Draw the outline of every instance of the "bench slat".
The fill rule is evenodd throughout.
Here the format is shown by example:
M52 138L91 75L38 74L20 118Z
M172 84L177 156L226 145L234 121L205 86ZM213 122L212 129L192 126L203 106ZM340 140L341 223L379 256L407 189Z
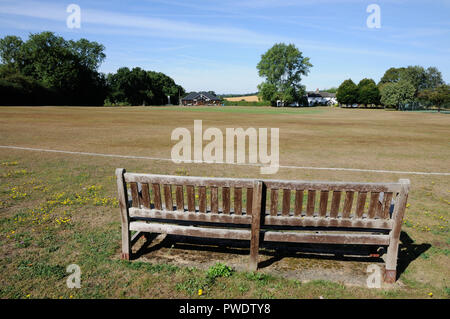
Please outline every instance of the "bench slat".
M315 202L316 191L314 190L309 189L308 191L307 208L306 212L306 216L314 216Z
M352 208L353 204L354 196L354 192L352 191L347 191L344 203L343 213L342 217L345 218L350 218Z
M282 215L285 216L289 215L290 211L291 194L291 190L289 189L284 189L283 192L282 211Z
M247 188L246 201L246 214L248 215L252 215L252 211L253 193L253 188Z
M228 187L223 187L222 190L222 212L225 214L230 214L230 200L231 202L230 193L230 188Z
M328 197L329 193L328 191L321 191L320 194L319 214L320 217L325 217L327 212Z
M391 218L390 217L390 212L391 202L393 197L393 193L391 192L389 192L384 194L384 200L383 198L384 203L382 209L381 211L380 209L380 218L387 219Z
M275 216L278 214L278 196L279 190L277 189L271 189L270 194L270 215Z
M365 201L366 203L367 192L358 192L357 203L355 215L355 218L362 218L364 211Z
M218 212L218 187L212 187L210 188L211 194L211 212L217 214Z
M392 220L388 219L370 219L366 218L362 219L336 218L332 218L310 217L304 216L300 218L296 217L274 216L266 215L264 218L264 226L274 226L272 225L282 226L314 227L340 227L351 228L374 229L388 230L392 228Z
M132 199L132 207L139 207L140 203L139 202L139 198L138 185L136 182L132 182L131 184L130 182L130 187Z
M194 212L196 211L195 206L195 190L194 186L190 185L187 185L186 188L187 199L188 207L188 211L190 212Z
M172 191L171 185L166 184L165 183L163 187L164 189L164 195L165 205L165 209L168 210L172 211L173 210L173 206Z
M140 201L141 199L141 204L146 208L150 208L150 199L149 186L147 183L143 183L142 185L141 183L141 196Z
M184 199L183 186L181 185L177 185L176 188L176 201L177 211L184 211Z
M302 213L302 211L304 192L303 190L296 190L295 199L295 206L294 215L296 216L300 216Z
M235 188L234 189L234 213L238 215L242 215L242 189L243 188L237 187Z
M348 234L327 234L305 233L294 233L270 231L261 231L263 237L265 241L285 242L310 243L335 244L358 244L389 245L389 235ZM180 235L185 236L229 239L250 240L251 234L251 230L226 229L171 225L155 223L130 222L130 230Z
M198 190L199 190L199 212L204 213L208 212L207 211L207 204L206 187L204 186L200 186Z
M333 191L331 206L330 211L330 216L331 218L335 218L338 216L341 197L342 192L340 191Z
M160 186L159 184L154 183L152 184L154 199L154 205L156 209L162 209L161 197Z
M368 213L368 217L370 218L374 218L377 214L378 216L379 204L379 199L380 193L378 192L372 192L370 198L369 208Z

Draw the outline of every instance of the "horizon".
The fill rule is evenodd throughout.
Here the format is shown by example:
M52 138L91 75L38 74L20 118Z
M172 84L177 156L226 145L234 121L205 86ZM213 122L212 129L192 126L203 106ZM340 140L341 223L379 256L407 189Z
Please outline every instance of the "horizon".
M450 63L448 57L450 51L448 15L450 11L450 0L441 0L432 2L397 0L374 1L344 0L296 1L246 0L225 2L197 0L185 3L177 0L156 0L123 4L119 1L70 1L61 3L54 1L22 1L0 0L0 37L15 35L27 40L29 33L51 31L67 39L77 40L83 38L101 43L105 46L106 59L99 68L100 72L111 73L122 67L135 67L164 73L171 77L187 91L213 91L217 94L245 94L257 92L257 85L264 80L258 76L256 66L261 56L275 43L293 43L313 65L308 76L301 78L308 91L322 90L337 87L345 80L350 78L356 83L365 78L371 78L378 82L386 70L392 67L405 67L411 65L436 66L442 74L443 80L448 84L450 76ZM70 29L66 24L68 16L67 8L72 2L81 8L81 27ZM380 6L381 28L370 28L365 24L371 13L366 10L372 3Z

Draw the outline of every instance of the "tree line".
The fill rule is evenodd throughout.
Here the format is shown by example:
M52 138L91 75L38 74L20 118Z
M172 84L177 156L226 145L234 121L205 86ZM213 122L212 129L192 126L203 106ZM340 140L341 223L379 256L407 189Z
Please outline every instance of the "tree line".
M409 66L407 67L393 68L388 69L380 80L377 85L373 79L364 78L357 85L350 79L343 81L337 90L336 97L340 104L349 105L357 104L367 106L376 106L380 105L391 108L400 109L428 108L434 106L439 110L443 107L450 107L450 86L443 81L440 71L435 67L430 67L426 69L421 66Z
M67 40L50 32L42 32L29 35L26 41L16 36L6 36L0 39L0 105L151 105L163 105L169 102L168 95L172 104L178 104L179 96L185 95L185 90L171 78L163 73L144 70L138 67L131 69L125 67L118 69L116 73L105 74L98 71L101 64L106 58L104 45L81 38L79 41Z

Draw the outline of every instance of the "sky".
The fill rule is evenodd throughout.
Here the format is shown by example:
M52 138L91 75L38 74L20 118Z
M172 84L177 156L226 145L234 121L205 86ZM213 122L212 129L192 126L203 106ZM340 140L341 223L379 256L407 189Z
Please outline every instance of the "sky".
M412 65L435 66L441 71L444 81L450 82L450 0L229 0L150 0L130 1L102 0L36 1L0 0L0 37L16 35L26 40L29 34L44 31L52 31L65 38L75 40L83 38L105 45L106 58L100 68L100 72L114 72L121 67L136 67L165 73L171 77L187 91L214 91L219 94L256 92L258 84L264 80L258 76L256 66L264 53L276 43L293 43L313 65L309 73L301 80L308 90L325 89L338 86L344 80L350 78L356 83L366 77L373 78L377 83L387 68ZM80 7L80 28L69 28L67 22L72 11L66 11L70 3ZM367 9L372 4L377 4L380 10L379 29L367 23L368 17L371 22L375 12Z

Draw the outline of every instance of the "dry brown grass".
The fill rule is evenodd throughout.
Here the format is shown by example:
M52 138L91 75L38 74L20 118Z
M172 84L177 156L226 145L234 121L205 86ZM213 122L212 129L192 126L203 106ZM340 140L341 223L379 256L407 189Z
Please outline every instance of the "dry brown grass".
M218 126L224 133L226 127L280 127L280 165L359 168L406 171L448 172L450 153L450 116L442 114L392 112L381 110L353 110L329 108L314 108L312 112L288 108L288 113L276 113L273 108L258 107L259 113L240 107L213 108L201 107L188 109L148 107L94 108L72 107L1 107L0 112L0 145L7 145L75 151L170 158L172 143L169 136L175 127L184 127L193 130L193 120L202 119L204 128ZM213 176L348 181L395 181L400 178L410 178L412 185L406 217L409 223L402 228L415 243L404 253L414 255L409 257L407 267L401 278L405 286L394 294L425 298L428 291L445 298L449 285L449 249L448 224L442 222L450 218L449 207L450 193L449 176L424 176L420 175L307 170L281 168L275 176L262 176L258 167L196 164L175 164L171 162L83 156L0 149L0 162L16 160L33 174L33 178L54 185L56 191L76 192L81 187L80 175L86 173L88 177L81 182L103 184L105 195L115 196L114 168L125 167L128 171L175 174L181 171L193 176ZM107 208L88 208L74 211L75 230L82 234L84 230L93 233L100 230L118 229L118 212ZM41 198L20 201L0 210L1 219L11 218ZM10 244L2 245L1 254L16 260L33 255L39 260L37 249L30 251L26 247L17 252ZM274 269L288 269L298 271L310 260L286 259L274 262ZM341 262L331 260L316 262L312 259L310 267L343 267ZM63 261L80 253L61 248L57 259ZM113 266L103 265L112 277L127 274L127 269L107 268ZM358 297L377 297L375 293L364 290L352 291L351 295ZM15 276L15 266L5 264L5 273ZM20 179L1 179L4 186L18 183ZM299 289L287 285L293 295L304 296ZM147 296L135 286L137 296ZM96 281L105 285L104 279L93 276ZM156 296L174 296L160 291ZM35 289L37 295L51 295ZM221 290L214 296L223 296ZM115 233L114 241L120 242ZM180 249L180 256L187 253ZM84 222L88 218L96 222ZM421 247L430 247L420 252ZM158 282L159 289L165 286ZM282 290L276 297L282 297ZM328 287L334 291L342 290Z
M232 101L244 101L242 100L249 102L258 102L259 100L258 96L257 95L253 95L251 96L242 96L232 97L224 98L225 100Z

